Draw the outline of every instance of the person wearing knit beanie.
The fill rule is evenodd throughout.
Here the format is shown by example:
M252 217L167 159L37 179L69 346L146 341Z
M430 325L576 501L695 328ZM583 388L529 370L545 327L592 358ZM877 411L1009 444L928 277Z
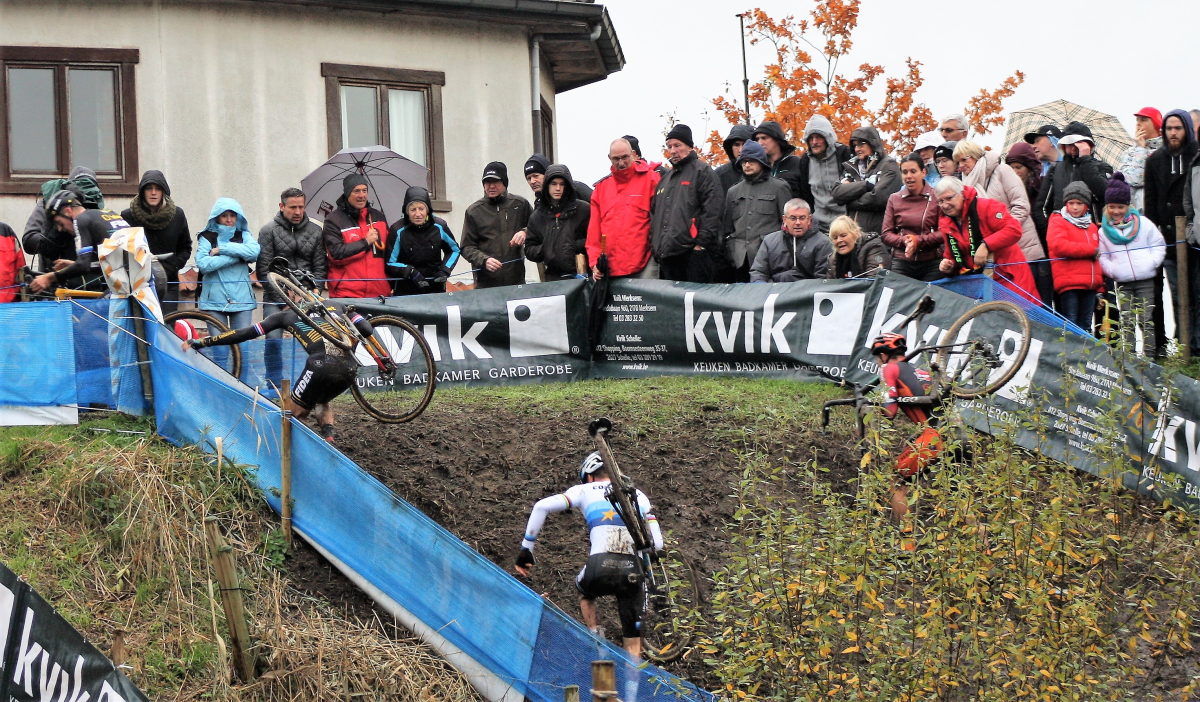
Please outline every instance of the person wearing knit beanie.
M668 142L674 139L686 144L690 148L694 146L692 131L688 125L680 123L673 126L666 136L666 141Z
M1132 188L1127 184L1123 172L1117 171L1110 180L1105 191L1105 205L1114 204L1127 206L1131 204L1132 196Z
M1136 195L1124 172L1116 171L1110 180L1105 191L1105 202L1100 227L1098 262L1105 277L1112 280L1122 321L1131 320L1128 325L1122 325L1129 333L1122 341L1131 352L1136 350L1137 329L1141 330L1143 346L1142 357L1156 358L1162 355L1156 333L1156 289L1167 250L1167 244L1154 222L1129 205Z
M1074 200L1078 200L1090 205L1091 201L1091 192L1086 183L1082 181L1073 181L1064 189L1063 202L1066 203Z
M343 196L349 199L350 194L357 186L362 185L369 186L369 181L364 175L356 173L346 176L343 180Z

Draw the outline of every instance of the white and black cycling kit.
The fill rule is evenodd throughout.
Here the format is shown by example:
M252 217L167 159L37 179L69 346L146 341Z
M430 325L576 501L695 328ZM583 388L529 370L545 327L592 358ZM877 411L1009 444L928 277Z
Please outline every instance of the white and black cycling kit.
M574 486L563 493L541 499L533 508L521 546L531 552L548 514L574 508L582 513L589 527L591 548L588 561L575 580L576 587L584 598L589 600L608 595L616 596L624 638L640 638L640 619L645 607L645 583L638 576L640 569L633 539L615 506L604 496L611 483L604 480ZM661 530L645 494L638 490L636 494L637 507L650 532L653 547L657 551L664 547Z

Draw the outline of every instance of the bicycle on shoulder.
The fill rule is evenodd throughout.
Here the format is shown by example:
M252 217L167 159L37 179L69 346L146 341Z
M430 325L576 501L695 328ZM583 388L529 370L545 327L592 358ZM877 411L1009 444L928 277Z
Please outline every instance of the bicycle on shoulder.
M591 550L586 564L575 578L584 623L595 635L604 638L596 602L599 597L616 597L625 651L638 660L643 655L659 663L676 660L686 652L691 640L680 623L697 604L699 592L693 567L672 551L666 552L662 534L648 499L621 470L608 446L607 435L613 426L607 418L593 419L588 428L598 448L584 459L579 472L580 483L562 493L540 500L532 511L515 565L518 574L529 576L535 563L532 551L547 515L575 508L585 516L590 534Z
M420 415L431 401L436 380L436 369L431 352L424 338L410 322L394 315L374 315L368 320L352 306L328 300L319 295L317 282L306 272L287 269L286 259L276 259L265 280L285 302L287 308L266 317L259 323L243 329L184 342L193 348L238 344L279 329L288 330L309 356L293 387L291 398L299 418L315 412L322 435L331 441L334 421L332 401L348 389L362 409L382 423L408 422Z
M929 344L924 337L910 350L905 335L892 332L882 334L872 341L871 352L879 366L879 376L868 384L852 384L853 397L826 402L822 409L822 429L828 427L831 407L853 406L856 414L856 431L862 453L866 454L861 442L865 435L864 417L874 408L881 408L888 417L894 418L903 412L918 428L897 458L892 496L893 518L899 522L908 511L907 484L925 471L945 448L938 428L942 415L943 398L948 396L969 400L990 396L1011 381L1025 361L1031 341L1028 317L1017 305L1003 300L977 305L958 318L938 341ZM922 319L935 309L935 301L928 295L921 299L916 309L896 327L905 328L914 321L919 332ZM882 382L885 386L882 401L873 396L873 391ZM911 362L919 356L925 356L928 371Z

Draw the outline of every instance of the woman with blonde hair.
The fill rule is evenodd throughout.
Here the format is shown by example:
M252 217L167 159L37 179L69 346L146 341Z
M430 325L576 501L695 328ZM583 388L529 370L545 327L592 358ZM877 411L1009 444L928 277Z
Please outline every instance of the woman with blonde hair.
M888 263L888 252L878 232L863 232L859 225L849 216L843 215L836 218L830 225L829 237L834 249L829 258L827 277L831 279L853 278L872 273L880 268L886 268Z

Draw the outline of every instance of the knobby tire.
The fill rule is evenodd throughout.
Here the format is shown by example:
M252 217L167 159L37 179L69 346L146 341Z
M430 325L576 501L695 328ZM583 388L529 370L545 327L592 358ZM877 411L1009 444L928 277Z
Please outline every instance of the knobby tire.
M1004 373L991 380L985 385L977 388L965 389L959 386L952 378L945 375L950 358L961 353L970 353L974 346L968 346L967 351L958 351L945 347L939 349L937 355L938 376L939 384L949 388L951 394L960 399L974 399L989 396L1001 388L1015 376L1027 357L1031 342L1031 327L1028 317L1020 307L1008 301L992 301L975 306L957 319L944 337L947 343L955 344L960 330L971 321L990 313L999 313L1017 322L1021 336L1021 344L1014 359Z
M394 409L384 407L382 402L377 406L371 402L372 393L364 392L357 382L351 385L351 391L358 404L371 416L384 423L404 423L413 420L425 410L433 398L436 384L436 367L431 350L425 338L413 324L399 317L390 315L376 315L368 320L376 330L385 327L397 328L411 336L414 341L413 353L421 355L427 378L423 392L417 402L410 407Z
M164 316L164 325L171 329L176 321L188 321L201 322L217 332L216 335L210 332L210 336L215 336L230 331L229 327L214 316L206 312L198 310L178 310ZM209 349L226 348L229 352L229 368L222 368L236 378L240 377L242 366L242 357L239 345L232 345L223 347L208 347Z

